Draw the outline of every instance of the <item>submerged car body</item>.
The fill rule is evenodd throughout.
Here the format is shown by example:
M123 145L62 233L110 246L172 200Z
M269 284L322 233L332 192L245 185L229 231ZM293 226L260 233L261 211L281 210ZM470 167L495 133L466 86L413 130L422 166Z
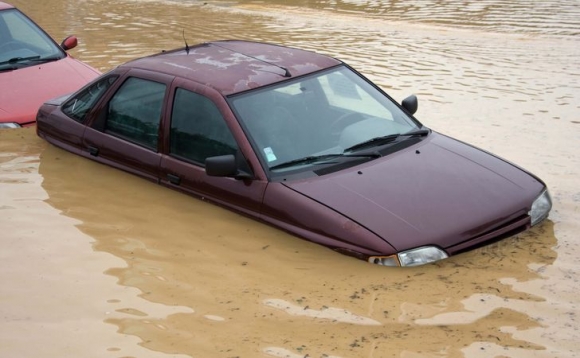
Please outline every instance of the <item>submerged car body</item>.
M59 47L44 31L29 18L11 5L0 1L0 128L12 128L30 125L34 124L37 111L41 104L50 99L63 94L74 92L98 76L100 72L73 58L64 51L74 48L78 44L75 36L68 36Z
M62 148L237 211L338 251L381 265L410 266L432 262L524 230L544 219L551 209L551 201L544 182L531 174L491 154L428 129L412 116L417 107L416 97L411 96L400 105L363 76L339 60L307 51L268 44L242 41L218 41L163 53L131 61L112 70L73 95L47 102L39 109L37 131L39 136Z

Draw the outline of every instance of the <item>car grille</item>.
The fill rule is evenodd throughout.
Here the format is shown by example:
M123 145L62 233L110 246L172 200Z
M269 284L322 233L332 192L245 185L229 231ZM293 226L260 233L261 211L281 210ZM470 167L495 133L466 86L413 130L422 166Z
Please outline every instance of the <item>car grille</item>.
M499 227L458 244L447 248L446 251L451 255L455 255L459 253L475 249L504 239L524 231L530 227L530 217L526 214Z

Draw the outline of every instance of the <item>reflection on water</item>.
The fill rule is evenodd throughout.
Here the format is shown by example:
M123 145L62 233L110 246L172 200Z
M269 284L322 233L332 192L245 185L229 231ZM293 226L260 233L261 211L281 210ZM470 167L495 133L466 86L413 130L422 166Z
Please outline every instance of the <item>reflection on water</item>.
M576 0L550 0L539 2L497 0L459 1L423 0L406 1L388 0L321 0L317 1L303 0L287 0L282 3L289 6L314 9L328 12L334 14L353 14L367 18L379 18L383 20L443 25L458 28L476 29L480 31L492 31L514 33L532 33L566 35L580 35L580 9ZM250 0L241 0L236 3L270 7L273 1L269 2Z
M337 308L324 306L319 309L315 309L305 306L295 305L287 301L279 299L269 299L262 302L267 306L282 310L291 315L311 317L324 320L328 320L335 322L365 325L381 325L381 323L375 320L365 317L353 314L353 313L346 310Z
M35 138L33 130L25 129L16 131L0 131L0 237L1 253L0 280L2 284L0 312L0 357L29 357L48 356L58 357L107 356L106 351L119 353L125 356L154 357L164 357L161 353L142 348L135 337L118 335L115 326L104 324L104 319L117 319L137 313L150 319L162 320L173 313L189 314L193 311L185 306L165 305L145 300L139 297L141 291L137 288L118 286L114 277L104 275L103 271L113 267L127 267L125 261L104 252L95 253L91 246L92 238L81 233L76 226L81 223L73 216L67 216L44 201L49 197L41 186L43 178L39 173L39 157L47 144Z
M0 131L0 222L3 265L0 274L4 285L0 318L0 356L36 356L26 349L31 337L41 346L43 314L26 315L38 306L54 309L53 346L73 344L66 340L74 326L57 321L69 311L90 322L94 346L78 344L76 356L158 356L159 352L201 357L444 357L573 357L580 349L575 321L578 314L577 281L580 259L576 257L580 207L580 47L578 42L580 6L576 1L515 2L486 0L477 2L451 1L260 1L128 0L109 3L98 0L56 0L49 2L17 0L16 4L59 40L72 33L80 37L80 46L72 54L103 71L132 58L184 45L182 30L189 44L215 39L238 38L294 45L339 57L368 75L398 100L416 92L420 99L418 116L426 125L484 148L526 167L548 182L555 204L549 221L525 233L433 265L408 269L386 269L345 257L227 211L54 148L35 137L33 131ZM81 299L46 300L70 294L70 283L87 276L95 287L82 286ZM25 243L29 241L51 255L29 255ZM50 272L50 286L36 279L38 272ZM23 310L5 313L22 303ZM369 320L370 325L357 324L357 320Z
M119 318L111 318L106 321L118 325L123 333L140 336L150 349L213 357L218 350L241 356L251 356L259 350L277 355L275 347L313 356L334 355L338 357L359 356L372 351L375 357L387 357L386 351L412 352L410 347L423 342L422 351L431 354L444 350L456 354L477 344L502 342L502 347L533 350L545 347L534 340L515 337L514 332L500 327L513 325L518 331L542 329L543 323L525 311L530 306L550 308L543 302L546 295L541 286L528 291L513 288L514 283L543 280L542 269L553 264L557 254L551 249L556 243L549 220L537 229L434 265L406 270L388 270L336 254L222 209L49 146L43 152L39 169L50 205L80 221L78 229L97 239L94 248L124 259L129 267L109 269L108 273L118 277L123 285L140 289L146 299L164 304L189 307L194 315L172 315L163 320L144 319L137 309ZM474 299L478 304L480 296L490 297L488 304L469 305ZM457 343L449 348L448 337L456 337Z

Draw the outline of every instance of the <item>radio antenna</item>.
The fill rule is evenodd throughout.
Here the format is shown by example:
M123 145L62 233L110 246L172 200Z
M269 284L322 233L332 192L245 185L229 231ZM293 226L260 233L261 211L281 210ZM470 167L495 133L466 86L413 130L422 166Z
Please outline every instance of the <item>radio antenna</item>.
M270 62L260 58L243 53L229 48L225 46L219 45L218 44L214 42L210 44L213 45L217 47L223 48L229 51L241 54L241 55L257 60L276 67L284 71L283 77L292 77L291 74L287 68L282 66L275 63Z
M189 54L189 51L190 49L187 43L184 33L184 29L183 28L182 33L183 39L185 43L185 48L186 54Z

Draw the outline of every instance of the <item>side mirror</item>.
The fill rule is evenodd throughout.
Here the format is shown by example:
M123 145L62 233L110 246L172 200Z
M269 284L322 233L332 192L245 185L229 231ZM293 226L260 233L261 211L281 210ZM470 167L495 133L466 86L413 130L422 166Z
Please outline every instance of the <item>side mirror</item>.
M234 155L230 154L229 155L225 155L210 157L206 158L205 163L205 168L206 174L210 176L221 177L233 177L237 179L252 179L251 175L243 171L239 170L236 158Z
M76 37L77 36L72 35L67 37L62 41L61 46L62 49L63 47L63 50L67 51L71 49L76 47L78 45L78 41Z
M413 114L417 111L418 107L418 98L414 95L410 95L410 96L404 99L401 104L404 109L411 114Z

